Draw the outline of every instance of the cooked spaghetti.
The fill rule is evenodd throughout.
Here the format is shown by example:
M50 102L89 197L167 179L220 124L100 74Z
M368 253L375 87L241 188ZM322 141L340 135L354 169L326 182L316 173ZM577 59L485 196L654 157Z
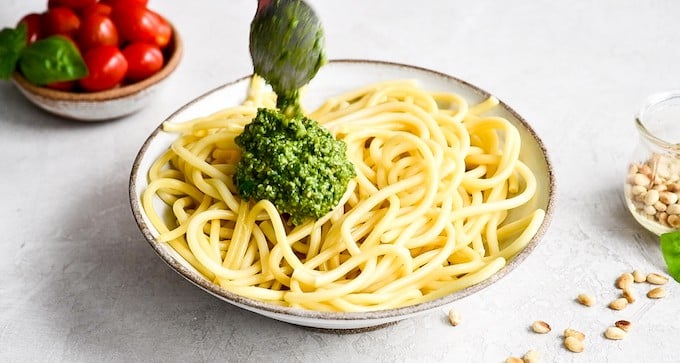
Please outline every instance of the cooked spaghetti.
M296 226L287 223L269 200L251 202L240 199L232 178L241 153L234 140L255 115L258 107L275 107L276 96L257 75L252 79L246 102L208 116L181 123L165 122L162 129L180 136L149 170L149 183L142 196L142 206L158 233L158 243L168 243L201 274L220 286L239 295L276 304L319 311L365 311L401 307L438 298L488 279L528 244L541 225L545 212L538 208L508 223L508 212L529 203L536 191L536 180L531 170L519 159L521 141L519 132L506 118L484 115L499 103L493 96L474 106L457 94L422 90L415 81L392 81L373 84L327 100L320 108L307 114L347 144L347 154L357 173L337 207L322 218ZM158 209L170 209L169 215L160 215ZM158 207L160 200L169 208Z

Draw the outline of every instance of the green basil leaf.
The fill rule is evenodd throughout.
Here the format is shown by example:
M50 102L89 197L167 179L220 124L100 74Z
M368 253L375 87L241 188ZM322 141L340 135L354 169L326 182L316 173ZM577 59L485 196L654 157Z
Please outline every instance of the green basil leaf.
M35 42L24 49L19 60L19 66L23 74L29 82L39 85L43 85L55 82L61 82L75 80L85 77L88 73L86 65L78 50L71 41L64 37L60 36L52 36Z
M676 281L680 282L680 231L675 231L660 235L661 250L670 274Z
M15 29L5 28L0 31L0 79L8 80L16 69L16 65L22 51L26 45L26 25L22 23Z

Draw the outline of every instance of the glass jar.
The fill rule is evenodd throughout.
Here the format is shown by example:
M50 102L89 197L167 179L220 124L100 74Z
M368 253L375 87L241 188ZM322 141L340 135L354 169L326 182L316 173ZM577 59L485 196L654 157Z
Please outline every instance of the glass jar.
M680 90L655 94L649 97L646 102L636 115L635 122L639 135L639 141L630 160L624 186L624 194L626 203L634 218L644 227L657 235L674 230L680 229Z

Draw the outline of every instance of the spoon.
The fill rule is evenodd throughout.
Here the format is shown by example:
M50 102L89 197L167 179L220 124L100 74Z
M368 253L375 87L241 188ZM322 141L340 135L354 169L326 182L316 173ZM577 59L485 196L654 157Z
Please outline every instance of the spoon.
M264 78L272 87L277 96L277 107L288 116L299 112L299 89L310 81L316 74L319 69L326 61L324 50L324 34L321 22L311 7L302 0L258 0L258 5L256 13L251 23L250 36L250 51L255 73Z

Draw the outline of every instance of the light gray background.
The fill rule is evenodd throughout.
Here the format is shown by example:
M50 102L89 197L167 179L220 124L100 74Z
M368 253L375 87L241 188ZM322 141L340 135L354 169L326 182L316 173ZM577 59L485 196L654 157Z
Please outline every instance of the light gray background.
M0 304L0 362L49 361L80 362L265 361L420 361L503 362L509 355L521 355L531 348L541 351L544 361L633 362L676 362L680 336L680 290L675 282L668 286L669 297L655 302L643 297L623 312L612 312L604 306L617 295L612 283L617 275L634 267L647 271L665 271L656 238L636 225L625 208L620 195L627 161L637 140L632 116L648 94L680 87L680 2L671 0L645 1L622 0L586 1L448 1L362 0L310 1L325 24L329 58L362 58L395 61L434 69L462 78L493 93L525 116L545 142L554 165L558 184L557 206L550 230L534 253L517 269L494 285L455 304L465 321L455 329L447 323L445 309L380 330L356 335L335 335L306 330L244 312L203 293L170 270L155 255L135 226L127 199L127 182L133 158L148 134L171 112L203 92L252 72L247 45L249 25L255 6L255 0L206 1L152 0L149 5L174 22L185 40L185 57L159 99L138 114L113 122L86 124L62 120L36 109L8 82L0 83ZM44 10L46 0L3 0L0 26L13 26L25 12ZM569 326L587 333L586 351L576 356L562 348L560 332ZM618 318L630 319L634 326L626 341L606 341L601 333ZM527 327L538 318L549 322L555 330L546 336L533 334ZM590 291L600 302L589 310L573 302L576 294Z

